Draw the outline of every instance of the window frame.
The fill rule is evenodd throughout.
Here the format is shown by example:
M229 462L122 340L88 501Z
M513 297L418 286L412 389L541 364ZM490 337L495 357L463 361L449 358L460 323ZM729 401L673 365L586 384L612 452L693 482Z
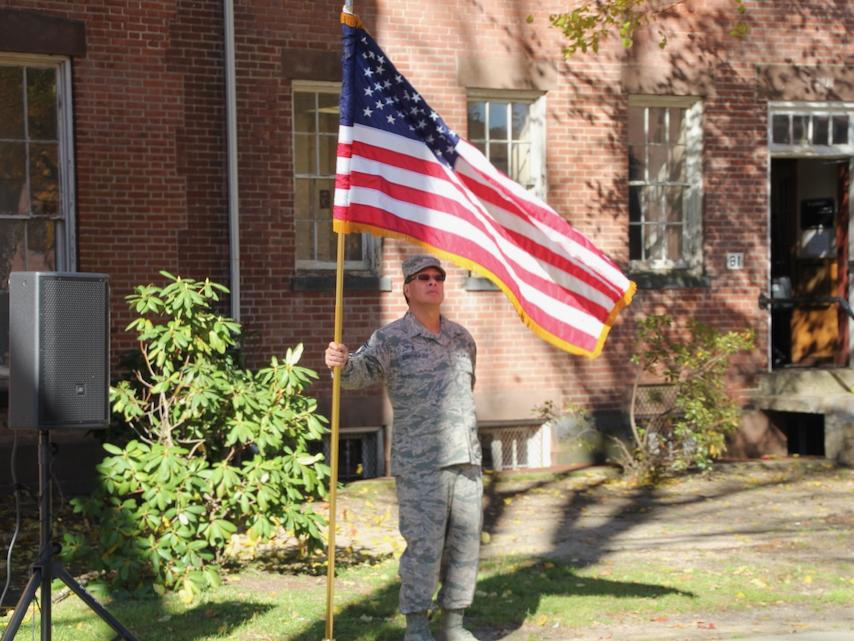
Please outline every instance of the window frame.
M767 139L769 153L774 157L839 157L854 156L854 103L834 101L819 102L811 101L773 101L768 103ZM844 144L815 144L813 137L814 116L831 116L846 115L848 119L848 142ZM794 115L810 117L807 134L808 139L807 143L774 143L774 116L789 116L789 132L792 133L792 119Z
M530 105L529 117L533 125L531 134L531 173L534 186L528 191L545 202L547 198L547 179L546 144L547 138L546 131L547 127L546 114L546 94L540 91L501 89L468 88L466 98L466 117L471 102L506 102L526 103ZM489 142L489 125L485 122L485 146L487 151L484 155L488 158ZM470 144L474 144L467 127L466 136ZM512 125L512 118L508 118L508 125ZM511 130L509 140L513 140Z
M628 97L628 108L685 108L686 136L685 145L686 181L687 186L683 199L682 255L680 259L629 259L629 270L635 272L666 273L680 272L700 276L702 269L703 221L703 178L702 167L703 145L703 100L696 96L665 96L637 94ZM627 164L627 191L636 186L660 184L669 184L665 182L649 182L646 176L643 180L631 180ZM626 132L626 158L628 164L629 159L628 148L629 126L627 109ZM645 130L644 134L645 140L648 120L645 113L644 124ZM627 193L627 206L631 196Z
M59 272L75 272L77 268L76 239L76 185L74 138L74 111L72 87L72 61L68 56L8 53L0 50L0 67L55 69L56 74L57 154L58 184L58 214L47 218L55 222L55 270ZM9 375L8 364L0 364L0 379L7 379ZM0 331L9 334L8 318L0 319ZM0 218L7 220L21 220L21 216L0 214ZM0 290L8 296L7 283L0 283ZM27 162L27 189L30 187L29 162ZM29 148L30 140L28 134L25 141ZM33 218L28 214L26 220Z
M298 132L296 127L295 106L297 93L324 94L334 94L340 96L341 82L293 80L291 86L291 146L293 161L293 202L294 238L294 264L297 272L328 272L336 269L336 261L298 259L297 246L299 240L296 222L298 215L296 202L297 182L301 179L331 179L333 183L333 201L335 174L327 175L304 173L298 173L296 168L297 138ZM371 234L361 233L363 257L361 260L345 260L343 268L349 272L374 274L379 261L380 241ZM316 166L319 168L320 145L315 145L315 151L318 155ZM314 136L320 135L316 119Z

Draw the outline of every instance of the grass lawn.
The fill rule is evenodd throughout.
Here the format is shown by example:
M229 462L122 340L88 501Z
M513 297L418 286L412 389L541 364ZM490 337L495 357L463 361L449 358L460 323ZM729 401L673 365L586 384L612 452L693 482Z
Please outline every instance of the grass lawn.
M605 563L578 569L555 562L522 558L487 561L482 566L475 606L469 611L472 626L514 629L524 623L552 628L568 628L635 620L640 622L693 613L710 618L743 609L798 603L808 598L812 603L854 606L854 581L849 577L828 575L818 568L781 562L768 567L755 567L748 558L731 557L710 569L621 565ZM325 577L295 576L248 569L230 576L224 585L206 595L203 601L186 607L176 596L117 601L94 589L94 593L141 641L167 639L178 641L225 639L247 641L318 641L324 637L325 605ZM335 638L343 640L366 641L400 639L404 622L397 610L396 560L387 560L377 565L345 568L336 581ZM53 638L57 641L107 641L113 637L109 628L73 596L54 606ZM28 617L17 636L23 640L38 630L38 615Z

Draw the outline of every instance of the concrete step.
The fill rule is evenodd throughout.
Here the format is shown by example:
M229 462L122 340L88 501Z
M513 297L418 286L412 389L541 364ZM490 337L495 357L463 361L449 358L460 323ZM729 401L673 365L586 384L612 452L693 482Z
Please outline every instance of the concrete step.
M783 369L761 374L758 383L758 394L765 396L784 396L789 395L822 396L843 394L850 394L854 399L854 394L851 390L854 386L854 369L846 368L823 368L821 369Z

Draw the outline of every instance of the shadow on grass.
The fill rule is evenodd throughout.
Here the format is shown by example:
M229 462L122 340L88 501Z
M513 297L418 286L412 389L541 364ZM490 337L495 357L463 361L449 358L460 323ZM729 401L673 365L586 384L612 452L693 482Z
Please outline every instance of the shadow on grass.
M175 615L163 611L161 600L152 598L129 601L112 601L109 605L110 610L136 637L138 641L158 641L164 639L172 641L192 641L198 639L221 638L273 608L273 605L233 600L200 604ZM54 620L53 630L57 639L73 639L81 637L79 626L92 623L94 615L88 610L83 610L79 616L62 617ZM113 632L106 623L98 620L93 623L97 629L85 637L93 639L113 639Z

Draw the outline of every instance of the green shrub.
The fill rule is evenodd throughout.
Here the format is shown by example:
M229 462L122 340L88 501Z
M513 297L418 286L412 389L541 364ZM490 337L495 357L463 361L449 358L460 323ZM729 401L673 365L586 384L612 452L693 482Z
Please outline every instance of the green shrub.
M727 435L738 427L740 415L739 407L726 390L724 378L734 354L752 348L755 336L751 330L722 333L707 325L690 320L685 331L674 330L672 318L665 315L653 315L639 322L636 352L631 361L639 368L632 390L630 408L631 446L620 442L621 454L620 461L630 478L639 483L653 483L668 474L694 467L706 469L725 452ZM671 386L673 402L664 404L659 413L641 422L636 416L641 379L654 377Z
M188 601L207 586L218 583L218 569L232 534L245 532L251 541L266 541L283 529L298 537L306 548L322 542L323 519L307 506L308 499L323 496L329 471L320 454L312 454L326 430L325 419L316 413L316 402L302 394L317 374L298 365L303 346L288 349L283 361L273 357L268 367L255 372L239 367L234 352L241 328L236 321L216 314L212 306L227 289L216 283L180 278L161 272L169 281L163 286L139 286L126 300L138 316L126 329L136 332L143 365L109 391L113 410L127 426L121 444L105 444L108 455L97 468L101 486L92 496L73 500L73 506L89 526L85 532L67 535L64 548L68 556L82 556L126 586L152 580L156 589L178 589Z

